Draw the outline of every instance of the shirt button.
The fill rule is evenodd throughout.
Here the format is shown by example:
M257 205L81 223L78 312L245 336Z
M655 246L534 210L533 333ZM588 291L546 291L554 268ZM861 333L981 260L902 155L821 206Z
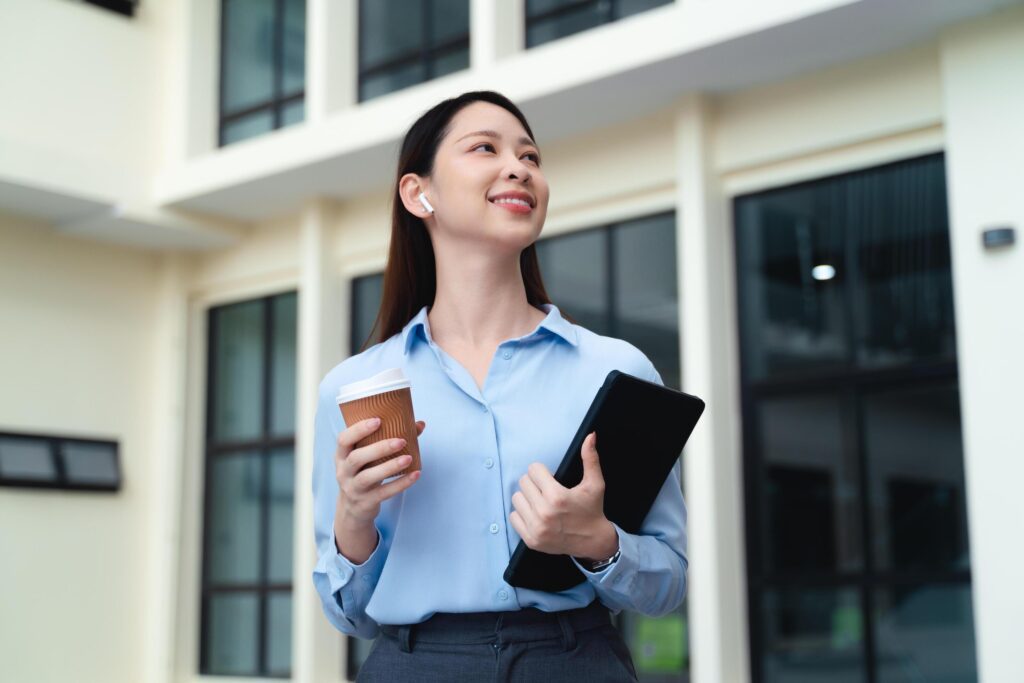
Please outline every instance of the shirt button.
M492 534L496 534L498 532L499 528L498 524L496 523L492 523L489 528L489 529Z
M505 351L503 354L503 358L506 359L506 360L511 358L512 354L510 351Z
M498 596L502 601L507 600L509 596L508 591L507 591L503 589L498 592Z
M489 469L492 468L494 463L492 458L486 458L484 462L484 466Z

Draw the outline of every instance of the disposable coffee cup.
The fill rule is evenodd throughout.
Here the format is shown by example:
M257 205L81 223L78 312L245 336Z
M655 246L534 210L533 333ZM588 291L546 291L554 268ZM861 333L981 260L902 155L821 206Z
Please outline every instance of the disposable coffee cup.
M360 381L341 386L336 399L347 426L351 426L362 420L377 417L381 419L381 426L354 446L358 448L387 439L404 438L407 442L404 448L366 465L363 469L375 466L406 453L412 456L411 464L399 473L410 473L421 469L421 465L411 393L411 384L400 368L392 368Z

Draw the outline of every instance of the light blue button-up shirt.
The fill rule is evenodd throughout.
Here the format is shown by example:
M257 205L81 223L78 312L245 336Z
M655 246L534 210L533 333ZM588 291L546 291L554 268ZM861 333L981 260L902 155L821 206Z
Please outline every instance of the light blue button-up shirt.
M655 616L677 609L686 591L686 511L680 485L680 462L676 461L638 535L617 528L621 557L610 567L593 574L580 567L587 579L569 590L553 593L512 587L502 576L520 537L509 522L512 496L531 462L542 462L553 474L608 372L614 369L663 385L660 375L643 352L624 340L603 336L563 319L557 305L542 304L548 316L529 334L500 343L481 391L469 372L431 339L426 306L397 335L341 362L322 379L316 416L313 472L314 522L318 561L312 577L328 618L341 632L365 638L375 637L381 624L415 624L438 612L508 611L531 607L550 612L586 606L596 597L615 613L624 608ZM339 490L335 472L336 439L346 425L335 398L341 386L399 366L410 380L415 418L427 423L418 440L422 463L422 477L407 490L383 502L375 524L380 541L365 563L353 564L336 550L333 522Z

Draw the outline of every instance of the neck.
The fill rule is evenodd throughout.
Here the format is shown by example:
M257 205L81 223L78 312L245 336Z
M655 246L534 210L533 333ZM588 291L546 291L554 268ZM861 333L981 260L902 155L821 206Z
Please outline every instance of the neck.
M435 252L437 281L434 301L428 312L431 335L436 343L475 349L483 349L495 346L505 340L528 334L545 316L544 312L528 303L517 252L513 255L500 253L461 255L457 260Z

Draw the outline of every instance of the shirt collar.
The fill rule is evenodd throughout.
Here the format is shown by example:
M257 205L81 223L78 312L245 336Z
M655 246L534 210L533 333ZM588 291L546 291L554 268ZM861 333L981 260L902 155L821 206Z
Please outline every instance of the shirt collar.
M545 303L539 306L547 312L547 316L539 323L538 328L523 338L530 337L542 328L547 330L562 338L573 346L578 346L578 332L572 324L561 316L560 311L555 304ZM408 355L411 345L421 336L416 328L422 328L425 338L432 339L429 332L428 306L424 305L414 317L406 324L401 333L404 354Z

